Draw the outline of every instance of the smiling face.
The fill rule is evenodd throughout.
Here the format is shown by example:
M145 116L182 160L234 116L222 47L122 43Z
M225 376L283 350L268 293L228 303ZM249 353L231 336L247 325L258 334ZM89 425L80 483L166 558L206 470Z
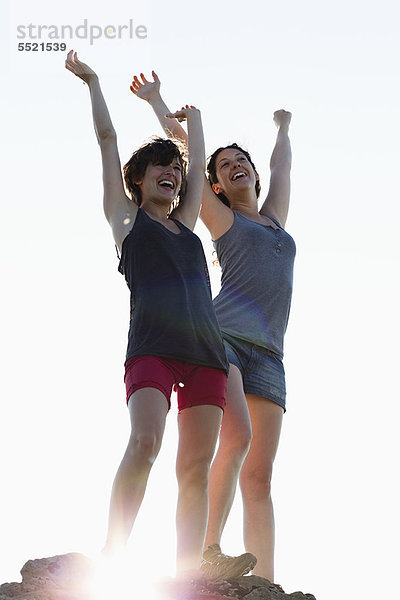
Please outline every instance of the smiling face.
M167 139L155 138L150 142L145 144L135 151L123 168L125 183L127 188L136 204L141 207L143 197L163 204L168 203L172 208L176 207L185 191L186 179L186 161L183 148L178 147L177 143Z
M210 182L214 191L220 198L223 201L236 198L244 192L246 193L255 191L256 197L258 197L260 189L257 172L248 153L244 151L236 144L232 144L231 146L218 149L212 156L208 165L208 169Z
M136 182L141 191L142 203L145 203L150 200L154 201L157 203L170 205L178 195L182 184L182 166L178 158L174 158L170 164L165 165L149 163L142 179Z

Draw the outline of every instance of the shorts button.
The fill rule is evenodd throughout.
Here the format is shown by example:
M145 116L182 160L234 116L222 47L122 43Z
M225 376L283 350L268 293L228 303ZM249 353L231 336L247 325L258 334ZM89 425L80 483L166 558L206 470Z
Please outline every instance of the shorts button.
M281 251L278 247L276 250L277 253L280 253Z

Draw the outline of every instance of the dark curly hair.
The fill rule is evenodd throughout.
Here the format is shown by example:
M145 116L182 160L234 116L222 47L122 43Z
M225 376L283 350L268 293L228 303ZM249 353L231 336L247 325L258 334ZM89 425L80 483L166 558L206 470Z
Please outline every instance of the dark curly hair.
M161 165L166 166L171 164L175 158L180 162L182 169L182 183L177 197L174 201L171 207L171 211L179 205L185 192L186 186L187 161L186 156L186 148L180 141L160 138L155 136L148 142L144 144L134 152L128 162L124 165L123 170L124 178L127 189L135 203L140 207L142 200L141 189L135 182L144 177L148 164Z
M251 158L250 154L236 143L233 143L223 147L218 148L208 159L207 164L207 168L208 178L211 185L218 183L216 172L216 161L217 157L221 151L225 150L230 148L235 149L243 153L246 157L255 171L257 170ZM226 205L230 208L230 202L223 193L216 194L220 200ZM255 189L257 198L258 198L260 194L261 186L257 178L255 185Z

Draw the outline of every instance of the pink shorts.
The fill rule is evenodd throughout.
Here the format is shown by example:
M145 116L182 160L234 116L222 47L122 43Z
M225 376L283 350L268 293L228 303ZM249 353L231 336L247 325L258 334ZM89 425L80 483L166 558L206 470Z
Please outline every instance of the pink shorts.
M144 355L132 357L125 363L125 378L127 404L133 392L146 387L150 387L160 390L165 396L170 407L170 397L173 388L177 392L178 406L179 412L189 407L204 405L217 405L223 410L225 406L226 386L227 375L222 370L203 366L190 364L175 360Z

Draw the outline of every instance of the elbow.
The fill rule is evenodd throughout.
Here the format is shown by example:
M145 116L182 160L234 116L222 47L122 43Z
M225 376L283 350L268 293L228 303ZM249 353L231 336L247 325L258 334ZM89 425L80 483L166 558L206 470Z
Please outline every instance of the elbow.
M112 128L108 128L97 132L97 137L99 144L110 141L115 141L117 137L116 134L115 130Z
M281 177L290 175L292 163L289 157L288 159L271 164L271 176Z

